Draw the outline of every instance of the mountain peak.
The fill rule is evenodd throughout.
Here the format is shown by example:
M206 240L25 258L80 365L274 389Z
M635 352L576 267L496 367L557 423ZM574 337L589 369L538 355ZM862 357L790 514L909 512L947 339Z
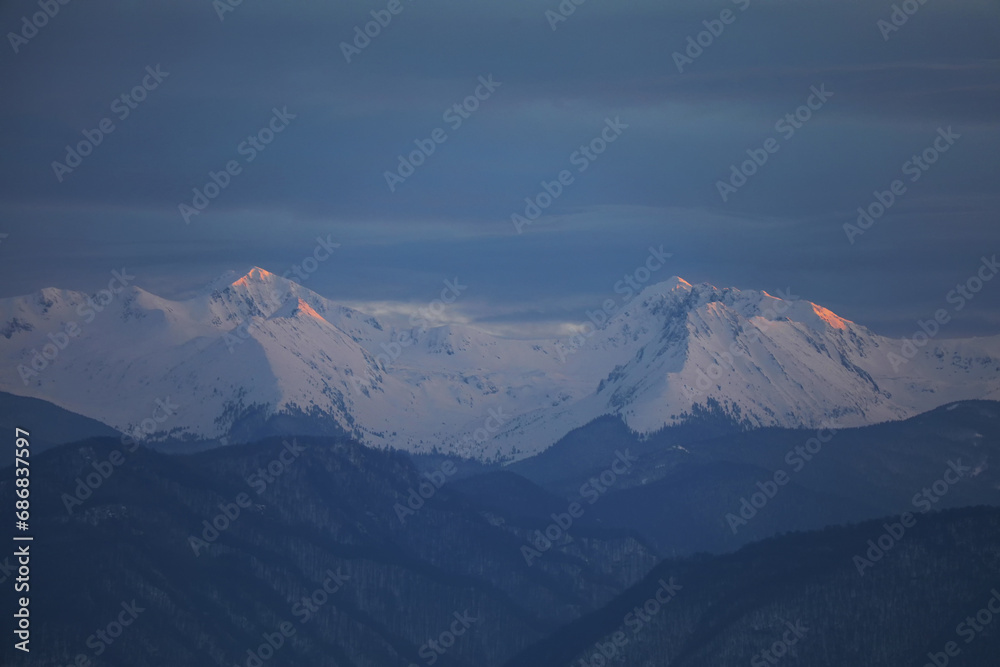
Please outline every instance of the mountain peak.
M692 287L692 285L681 277L675 275L670 278L662 283L660 284L664 284L671 285L675 289L683 288L688 289Z
M376 317L338 304L286 278L253 265L243 274L232 272L211 292L176 303L135 289L107 303L103 296L47 290L33 295L0 299L0 390L38 397L120 429L132 429L136 416L149 412L149 395L185 397L186 410L165 427L178 437L208 440L238 432L261 409L280 421L306 410L317 425L334 423L371 445L428 452L433 447L486 459L535 453L602 414L618 414L632 431L649 434L716 407L729 418L747 425L804 427L835 413L846 427L900 418L951 400L1000 397L1000 336L952 342L937 340L897 369L886 355L904 343L879 336L785 289L771 294L753 289L720 288L674 276L657 283L648 280L617 308L586 312L595 330L558 341L496 336L470 324L428 325L425 331L382 325ZM485 441L469 440L491 408L511 417ZM78 342L52 353L65 332L64 322L82 320ZM116 379L106 392L80 392L93 384L95 368ZM49 355L44 372L34 368L39 354ZM251 336L257 344L240 345Z
M257 266L252 266L247 269L228 269L213 279L205 286L197 292L197 296L207 296L234 287L241 287L246 288L252 285L263 285L272 284L279 276Z
M691 284L679 276L674 276L663 281L646 286L639 293L639 297L664 296L672 293L683 292L688 292L694 288Z
M252 283L269 282L273 282L278 276L262 268L253 266L247 273L232 283L232 286L248 286Z

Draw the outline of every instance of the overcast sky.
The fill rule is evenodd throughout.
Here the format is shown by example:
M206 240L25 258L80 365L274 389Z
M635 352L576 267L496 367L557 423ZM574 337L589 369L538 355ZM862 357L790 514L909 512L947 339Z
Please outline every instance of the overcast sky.
M318 235L342 245L303 283L328 297L353 304L424 304L439 294L443 280L457 277L469 287L448 313L456 320L542 332L614 296L613 284L645 262L651 245L673 254L657 277L773 291L785 289L885 334L912 334L917 320L944 306L947 292L974 274L984 254L1000 253L1000 126L1000 6L993 0L930 0L890 32L891 1L588 0L559 22L557 0L402 0L393 16L387 0L316 2L247 0L219 16L222 0L70 1L36 30L23 26L39 9L36 2L16 0L0 4L0 92L0 283L0 296L24 294L46 286L94 290L115 268L127 267L140 286L167 297L183 296L224 271L257 265L280 274L313 253ZM1000 280L988 284L949 326L948 336L1000 333ZM886 214L850 243L844 227L898 178L906 186ZM510 219L565 169L573 178L543 215L517 233ZM240 171L189 224L178 209L232 160ZM777 151L724 202L717 183L773 137ZM446 138L405 181L388 186L385 173L439 129ZM913 182L903 164L933 145L940 129L952 131L947 150ZM70 171L52 167L86 132L102 141ZM272 142L254 155L239 144L271 123L274 109L287 111ZM345 49L374 12L392 20L347 60ZM676 55L710 27L721 33L679 69ZM815 107L790 135L775 124L809 100ZM444 111L478 92L484 97L459 125ZM594 161L573 153L602 135L615 138ZM146 81L142 102L119 100ZM115 126L109 135L99 131L103 118ZM810 99L813 87L833 96ZM488 93L479 77L499 83Z

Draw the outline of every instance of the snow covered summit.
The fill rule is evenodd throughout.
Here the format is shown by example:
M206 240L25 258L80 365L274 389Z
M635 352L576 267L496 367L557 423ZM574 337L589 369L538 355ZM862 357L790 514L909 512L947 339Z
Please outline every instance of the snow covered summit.
M1000 398L1000 337L931 341L905 364L893 366L887 354L900 351L901 341L882 337L811 302L765 292L691 284L678 277L644 288L574 338L558 341L503 338L465 324L399 329L365 313L333 302L292 281L255 267L243 276L230 275L190 299L175 302L129 286L97 295L54 289L0 300L0 390L37 398L154 440L167 437L210 440L250 438L264 423L294 431L307 423L332 425L373 446L392 446L415 451L445 450L486 459L528 456L546 448L568 432L604 414L619 414L634 431L649 432L684 420L699 406L715 404L746 426L817 426L833 417L841 427L898 419L962 398ZM166 398L180 407L168 418L154 410Z

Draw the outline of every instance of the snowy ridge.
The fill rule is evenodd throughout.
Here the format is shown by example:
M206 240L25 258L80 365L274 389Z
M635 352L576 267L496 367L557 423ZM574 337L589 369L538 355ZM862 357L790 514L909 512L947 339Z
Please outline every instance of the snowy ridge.
M386 348L399 343L402 332L365 313L339 305L287 279L255 267L243 276L228 275L191 299L173 302L129 286L108 302L77 292L47 288L31 295L0 300L0 390L38 398L130 432L147 424L146 437L216 440L226 437L248 416L298 415L329 420L367 444L419 451L444 450L485 459L521 457L539 452L573 429L605 414L619 414L633 430L647 433L682 421L700 406L716 404L746 426L814 427L832 418L843 427L900 419L958 399L1000 398L1000 337L932 341L907 363L894 370L886 355L900 350L900 341L884 338L809 301L781 299L765 292L691 285L678 277L649 287L621 307L604 326L567 353L565 342L506 339L463 324L406 331L413 339L387 364ZM158 398L180 405L176 414L148 429Z

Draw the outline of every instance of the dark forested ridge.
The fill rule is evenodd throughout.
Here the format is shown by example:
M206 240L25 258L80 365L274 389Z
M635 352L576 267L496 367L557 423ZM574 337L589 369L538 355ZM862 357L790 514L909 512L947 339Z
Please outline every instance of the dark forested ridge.
M359 666L456 665L494 665L585 612L595 610L636 581L654 565L658 557L640 541L623 534L597 530L564 551L556 549L529 566L520 552L527 528L506 524L503 513L483 510L450 488L447 470L421 477L405 455L373 450L349 441L320 439L274 440L187 456L169 456L143 449L122 453L124 461L110 469L122 444L109 438L61 447L33 459L32 613L35 620L32 650L18 665L70 665L81 654L94 665L255 665L253 653L286 624L293 632L265 663L269 665L355 665ZM124 633L107 644L97 632L122 615L131 622ZM7 468L0 483L3 499L13 499L12 470ZM430 497L421 508L415 499L421 491ZM426 642L443 636L447 649ZM97 487L88 498L88 474ZM11 643L5 642L1 651L10 657Z
M78 441L91 437L120 437L119 433L105 424L61 408L49 402L34 398L19 396L5 392L0 392L0 427L5 432L14 433L16 426L30 423L42 426L32 436L32 451L40 452L60 444ZM12 456L3 456L3 464L8 465L12 460ZM4 452L13 450L13 445Z
M990 464L1000 458L1000 403L993 401L966 401L951 404L903 421L846 429L762 429L718 435L705 425L667 430L644 439L628 431L619 420L607 417L575 431L541 455L512 466L512 470L548 488L575 496L580 485L601 472L617 451L629 449L639 460L594 507L588 518L600 524L639 532L664 555L684 556L699 552L724 553L788 530L810 530L912 511L1000 504L1000 468ZM959 482L929 503L913 499L949 471L952 463L967 469ZM763 492L772 493L761 506L748 509L744 505ZM775 474L783 474L784 484L774 488ZM489 496L490 487L474 489L474 493Z
M502 469L440 455L419 457L369 448L339 437L276 439L185 455L169 455L106 438L63 445L32 457L32 652L18 658L21 665L233 666L294 665L377 667L602 664L594 655L613 652L623 665L773 665L767 656L800 665L921 665L955 641L951 665L995 665L996 631L987 623L966 643L970 626L956 629L967 615L977 616L1000 581L1000 509L939 509L996 504L1000 481L991 465L1000 444L998 403L973 401L949 406L904 422L826 433L819 449L796 470L797 450L816 433L778 429L726 434L690 430L682 441L677 432L641 442L608 419L576 432L542 460ZM741 500L761 491L780 469L790 476L749 519L741 519ZM0 470L0 497L12 504L14 469ZM10 558L0 563L10 583ZM12 647L0 647L6 665ZM573 439L584 444L572 458Z
M995 667L1000 653L1000 509L968 508L924 515L869 566L859 561L890 527L898 535L897 518L778 537L745 547L734 554L663 561L641 582L602 609L576 621L506 663L508 667L540 667L614 664L671 667L795 665L805 667L902 667L951 664L966 667Z

